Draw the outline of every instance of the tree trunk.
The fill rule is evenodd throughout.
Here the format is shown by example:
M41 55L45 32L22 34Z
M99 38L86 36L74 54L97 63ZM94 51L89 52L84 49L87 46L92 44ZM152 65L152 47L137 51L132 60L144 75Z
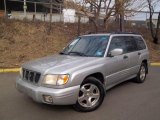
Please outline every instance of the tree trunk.
M160 13L159 11L158 19L157 23L156 28L153 28L152 18L154 13L154 10L152 4L151 6L151 1L150 0L146 0L148 1L150 16L149 20L150 22L150 28L152 39L153 37L153 42L154 44L158 44L158 37L160 22Z
M124 32L124 16L122 12L120 15L120 24L119 22L120 26L120 32Z
M156 35L153 39L153 43L158 44L158 37Z
M106 19L104 19L103 24L104 29L106 30L107 29L106 26Z
M107 24L108 20L109 19L104 19L103 26L105 31L107 31L108 27L108 22Z
M50 0L50 23L49 21L50 25L49 23L49 28L48 32L50 33L51 32L52 24L52 18L53 8L53 4L52 6L53 2L54 1ZM44 16L44 21L45 19L45 14Z
M91 21L93 22L95 29L95 33L99 32L98 31L98 26L96 20Z
M160 23L160 13L159 11L157 24L155 37L154 39L154 43L157 44L158 44L159 39L158 38L159 31Z
M150 19L149 17L150 24L149 24L152 37L153 39L155 37L153 29L152 17L152 13L150 11Z
M77 32L77 36L81 35L80 34L80 27L81 21L80 23L81 18L82 17L78 16L78 25Z
M90 18L90 23L92 27L93 24L94 30L95 31L91 31L89 32L93 32L97 33L98 31L98 26L96 20L94 18Z

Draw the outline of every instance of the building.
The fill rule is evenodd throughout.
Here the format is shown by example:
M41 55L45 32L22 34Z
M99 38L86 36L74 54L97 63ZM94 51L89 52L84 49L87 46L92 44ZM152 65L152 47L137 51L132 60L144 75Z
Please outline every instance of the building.
M134 26L137 27L147 27L146 21L142 20L128 20L125 22L130 24L130 25L134 27Z
M27 12L35 12L35 8L36 10L36 12L49 12L50 10L50 0L26 0L27 2L26 1L27 7ZM7 10L8 12L13 11L23 11L24 0L20 0L14 1L10 0L6 0L6 4ZM53 2L53 13L61 12L60 11L62 6L59 5L63 4L63 0L52 0ZM4 10L4 0L0 0L0 10ZM36 7L35 5L36 3Z
M26 0L26 6L24 6L24 0L15 0L17 1L10 0L6 0L7 15L8 15L10 19L19 19L21 20L25 18L29 20L37 19L38 20L45 21L49 21L50 17L49 15L50 11L50 0ZM53 17L52 22L57 22L62 21L62 16L63 4L63 0L52 0L52 13L55 14L51 17ZM5 15L4 14L4 0L0 0L0 4L1 16ZM26 12L27 14L24 13L24 7L26 8Z

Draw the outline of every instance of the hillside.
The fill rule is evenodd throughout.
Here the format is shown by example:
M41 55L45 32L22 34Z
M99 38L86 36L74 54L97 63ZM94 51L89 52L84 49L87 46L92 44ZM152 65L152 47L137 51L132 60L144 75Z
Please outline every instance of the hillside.
M11 20L5 21L2 19L0 19L0 57L1 55L0 64L0 68L11 67L18 67L23 63L27 61L45 56L52 55L57 53L61 51L64 46L71 40L75 37L76 37L77 25L75 24L52 23L52 29L50 33L48 31L49 25L48 23L38 22L34 23L34 22ZM153 44L148 36L150 31L146 30L141 30L140 33L145 33L144 36L145 37L150 50L151 55L150 56L152 62L156 62L160 61L160 50L158 46ZM82 31L88 31L88 29L87 25L82 25Z

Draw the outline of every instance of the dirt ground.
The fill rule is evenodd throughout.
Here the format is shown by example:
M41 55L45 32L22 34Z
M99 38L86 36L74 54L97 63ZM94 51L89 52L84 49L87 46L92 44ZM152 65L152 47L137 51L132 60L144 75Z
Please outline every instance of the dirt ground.
M53 22L51 31L49 33L49 23L39 22L20 21L16 20L8 20L0 19L0 68L13 67L18 67L23 63L27 61L45 56L52 55L57 53L61 51L64 46L71 40L75 37L76 37L77 25L73 24L54 23ZM152 62L160 62L160 45L154 45L151 41L150 32L147 30L142 29L138 32L142 33L146 40L150 51L150 57ZM81 28L82 34L87 31L88 31L88 26L83 24Z

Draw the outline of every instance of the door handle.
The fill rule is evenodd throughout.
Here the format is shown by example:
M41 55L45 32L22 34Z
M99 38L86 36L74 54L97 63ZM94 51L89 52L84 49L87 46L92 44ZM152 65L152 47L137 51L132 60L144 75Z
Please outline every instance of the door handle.
M138 55L141 55L140 51L139 53L138 51Z
M127 59L129 57L125 55L123 58L123 59Z

